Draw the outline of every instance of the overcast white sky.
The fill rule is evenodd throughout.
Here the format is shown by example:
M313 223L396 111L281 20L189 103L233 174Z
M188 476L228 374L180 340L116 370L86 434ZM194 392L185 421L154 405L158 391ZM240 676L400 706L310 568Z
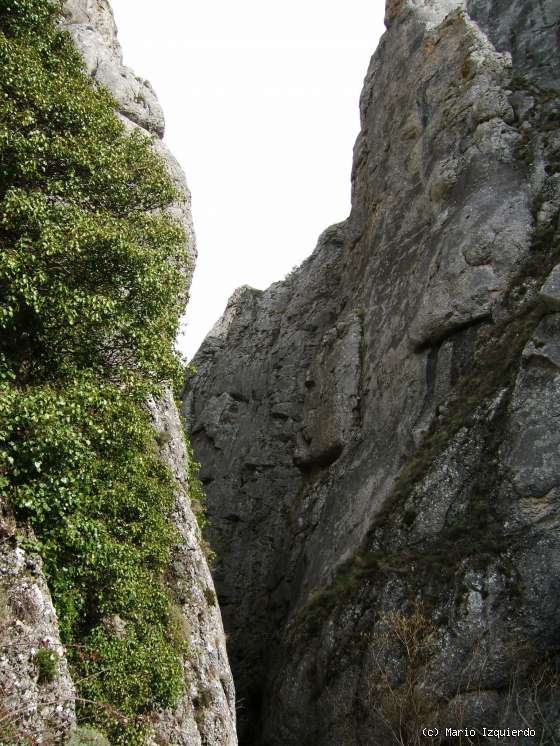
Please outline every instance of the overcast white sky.
M167 126L165 139L185 170L193 198L193 212L199 257L180 348L191 358L215 321L220 317L233 290L244 283L261 289L280 279L312 252L319 234L329 225L348 216L352 149L359 127L358 100L367 65L383 30L384 0L285 0L281 3L249 0L112 0L126 64L152 83L165 110Z

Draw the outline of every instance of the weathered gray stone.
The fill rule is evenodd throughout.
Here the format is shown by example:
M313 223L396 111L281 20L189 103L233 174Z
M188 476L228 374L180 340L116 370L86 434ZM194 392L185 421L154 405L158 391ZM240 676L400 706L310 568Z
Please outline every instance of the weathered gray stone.
M25 739L40 739L36 742L60 742L66 732L75 722L75 690L69 675L65 651L60 642L57 618L43 573L40 558L23 550L16 541L16 525L6 505L0 500L0 743L23 743ZM58 662L52 680L41 680L36 654L43 649L52 652Z
M558 309L560 306L560 265L557 265L552 271L547 278L540 291L541 298L554 309Z
M188 499L186 467L187 459L183 430L172 394L167 389L158 400L150 400L149 407L156 431L167 434L160 449L163 460L169 464L177 482L176 501L170 518L178 530L181 541L173 551L171 582L173 591L178 600L178 607L188 648L184 661L185 680L187 684L187 691L174 710L161 713L154 727L153 744L172 744L176 746L203 746L207 744L220 744L233 746L237 743L235 721L235 690L229 666L221 617L200 531Z
M137 77L131 69L123 65L122 54L118 40L112 10L107 0L65 0L63 8L65 26L70 33L85 62L86 70L111 92L116 99L120 109L124 115L150 132L163 136L164 128L164 116L161 107L149 82Z
M420 724L491 723L486 727L535 727L541 735L559 727L556 663L558 626L558 497L560 490L558 372L560 329L552 279L542 287L558 258L558 212L557 63L558 3L442 0L397 0L387 3L387 30L371 62L360 101L361 129L354 150L352 210L348 220L324 232L310 258L285 280L263 291L241 288L194 358L197 374L187 383L183 407L208 494L212 543L219 557L215 575L238 693L242 701L241 742L266 746L362 746L417 742Z
M508 453L506 462L509 469L511 482L520 497L543 497L555 488L560 488L560 314L544 317L523 352L524 365L518 378L512 401L514 415L508 440Z
M542 0L538 2L526 2L526 0L495 0L490 3L485 0L467 0L466 5L469 14L485 31L494 45L499 49L509 51L512 55L518 75L525 76L539 85L558 91L560 84L560 61L556 52L558 41L558 24L560 20L560 7L556 0Z

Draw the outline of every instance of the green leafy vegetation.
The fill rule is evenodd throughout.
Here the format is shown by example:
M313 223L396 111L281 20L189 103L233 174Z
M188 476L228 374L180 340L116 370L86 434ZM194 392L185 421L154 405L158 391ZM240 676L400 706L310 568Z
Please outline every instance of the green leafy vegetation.
M34 661L38 671L38 679L39 683L50 682L54 680L58 670L58 657L55 651L44 648L40 648L34 656Z
M28 547L41 553L82 704L79 717L107 734L113 744L143 744L152 711L174 705L183 688L182 661L186 644L176 630L165 578L176 536L165 517L173 502L173 479L158 455L157 438L144 402L164 381L179 382L183 373L172 347L186 295L184 268L187 262L184 232L164 211L178 196L148 138L137 129L128 134L115 112L115 101L82 70L82 62L68 35L56 26L60 5L43 0L0 0L0 492L15 510L19 522L34 531ZM106 621L118 615L124 622L118 635ZM36 660L41 672L47 662Z
M189 494L193 511L199 526L203 530L208 524L208 519L206 513L206 496L203 485L198 476L201 466L195 459L191 443L188 434L185 432L185 439L187 447L188 478L189 488Z

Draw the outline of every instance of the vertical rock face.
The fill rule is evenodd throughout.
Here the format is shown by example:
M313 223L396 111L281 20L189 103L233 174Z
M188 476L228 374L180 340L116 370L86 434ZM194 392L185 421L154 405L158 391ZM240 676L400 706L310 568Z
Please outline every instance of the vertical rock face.
M171 517L182 541L174 549L170 580L174 594L180 604L184 627L189 641L189 648L184 663L187 691L173 712L163 712L155 725L154 744L172 744L176 746L204 746L209 743L233 746L237 743L235 725L235 693L225 645L225 637L213 582L204 553L201 533L187 497L187 477L185 470L188 456L186 452L183 429L172 394L166 390L159 400L148 402L156 430L166 437L160 437L162 458L170 465L177 482L176 502Z
M118 103L119 109L123 115L148 131L162 137L164 132L164 113L149 82L137 77L131 69L123 65L122 52L118 41L117 30L111 8L107 0L66 0L63 9L65 24L83 57L88 72L111 91Z
M184 407L209 499L212 543L219 557L215 575L242 712L242 741L247 744L355 746L414 742L422 726L535 728L548 743L558 729L559 518L560 462L558 458L560 375L558 363L558 210L560 203L559 75L557 49L560 9L557 2L403 0L387 3L387 32L371 62L360 103L361 129L354 151L351 215L322 235L313 254L295 273L263 292L246 287L237 291L194 359L198 374L188 383ZM510 743L530 742L514 734Z
M161 456L170 466L176 479L176 501L171 517L182 541L175 547L169 580L180 607L181 625L190 645L184 659L186 692L174 710L159 713L154 719L152 746L208 746L212 744L236 746L234 687L225 648L225 638L212 580L203 548L204 544L187 495L187 455L183 431L174 399L169 391L163 391L159 399L148 402L155 428L161 435ZM15 523L0 498L0 743L61 743L75 722L75 692L60 642L57 619L39 559L17 546ZM63 25L70 33L85 62L86 69L115 96L125 126L141 127L154 137L153 146L164 158L171 176L184 198L170 209L187 231L189 265L184 269L190 276L194 267L196 252L190 207L190 195L180 166L161 140L164 129L163 114L152 87L124 66L112 11L107 0L67 0L63 7ZM56 662L53 676L45 675L39 658L43 650L53 654Z
M16 542L16 524L7 507L0 498L0 744L34 742L57 743L75 722L74 704L75 692L59 638L57 618L42 570L41 560L35 555L28 555ZM48 661L52 661L52 670L48 670ZM41 656L47 660L41 665Z
M182 201L171 208L171 212L178 218L186 231L190 261L187 271L191 275L196 261L196 249L192 219L190 194L184 173L173 155L162 141L165 127L164 115L155 93L149 82L140 78L129 68L124 65L118 34L111 7L107 0L65 0L63 4L63 25L70 34L85 63L85 67L89 74L112 93L117 102L119 113L127 127L139 126L154 137L154 148L166 161L169 173L179 191L185 197Z

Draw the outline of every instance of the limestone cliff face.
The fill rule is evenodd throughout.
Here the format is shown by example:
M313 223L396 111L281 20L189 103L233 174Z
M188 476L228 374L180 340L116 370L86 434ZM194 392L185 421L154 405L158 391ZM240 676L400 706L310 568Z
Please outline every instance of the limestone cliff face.
M59 635L57 618L42 570L42 564L38 556L28 554L16 542L17 526L12 516L0 495L0 743L4 744L32 742L58 743L75 722L75 689L70 677ZM41 681L37 664L37 656L41 650L55 656L57 672L53 681ZM19 716L17 723L12 722L14 712Z
M418 742L420 727L534 727L548 744L558 737L558 666L560 561L559 502L560 324L558 216L560 201L560 68L557 53L560 7L555 0L506 2L499 0L396 0L387 4L387 30L371 62L360 103L361 129L354 151L351 215L345 222L327 229L302 267L265 291L240 288L194 358L198 374L187 383L184 407L209 499L212 543L219 557L215 575L243 717L242 742L272 745L356 746ZM509 743L530 743L515 735Z
M188 632L189 648L184 660L184 668L187 691L174 710L161 713L155 724L152 746L167 744L175 746L203 746L214 744L237 745L235 718L235 692L227 655L223 627L213 582L204 552L201 534L187 495L187 477L185 471L188 456L185 449L184 432L173 396L166 390L160 398L149 403L156 431L167 434L161 447L162 458L170 465L177 481L176 503L170 518L177 528L182 541L174 550L170 579L181 606L185 628Z
M187 495L187 456L183 430L174 400L169 391L164 390L159 398L148 403L156 431L161 435L161 458L170 465L176 479L176 502L170 519L177 527L181 542L175 547L169 581L181 605L182 622L189 644L188 654L184 658L186 693L173 711L160 712L155 718L150 745L198 746L214 744L236 746L234 687L225 648L225 636L200 532ZM17 546L15 522L0 499L0 743L62 743L75 722L75 688L70 678L59 636L56 616L39 559ZM170 208L187 232L189 263L185 270L190 276L194 268L196 252L190 207L190 195L181 167L161 140L164 130L163 114L152 87L124 66L111 6L105 0L65 0L62 25L70 32L90 74L114 94L125 126L142 128L154 137L153 146L165 159L170 175L185 199ZM50 650L61 659L53 682L41 682L35 656L40 649ZM10 724L15 712L18 716L17 729Z
M195 236L192 221L190 194L184 173L173 155L162 141L165 127L164 115L155 93L149 82L138 77L131 69L124 65L122 52L118 39L118 34L111 7L107 0L65 0L63 4L63 25L71 35L84 60L85 66L90 75L109 90L116 99L120 116L127 127L139 126L154 137L154 147L167 163L169 174L185 199L171 209L186 230L190 263L186 270L191 275L196 261Z

